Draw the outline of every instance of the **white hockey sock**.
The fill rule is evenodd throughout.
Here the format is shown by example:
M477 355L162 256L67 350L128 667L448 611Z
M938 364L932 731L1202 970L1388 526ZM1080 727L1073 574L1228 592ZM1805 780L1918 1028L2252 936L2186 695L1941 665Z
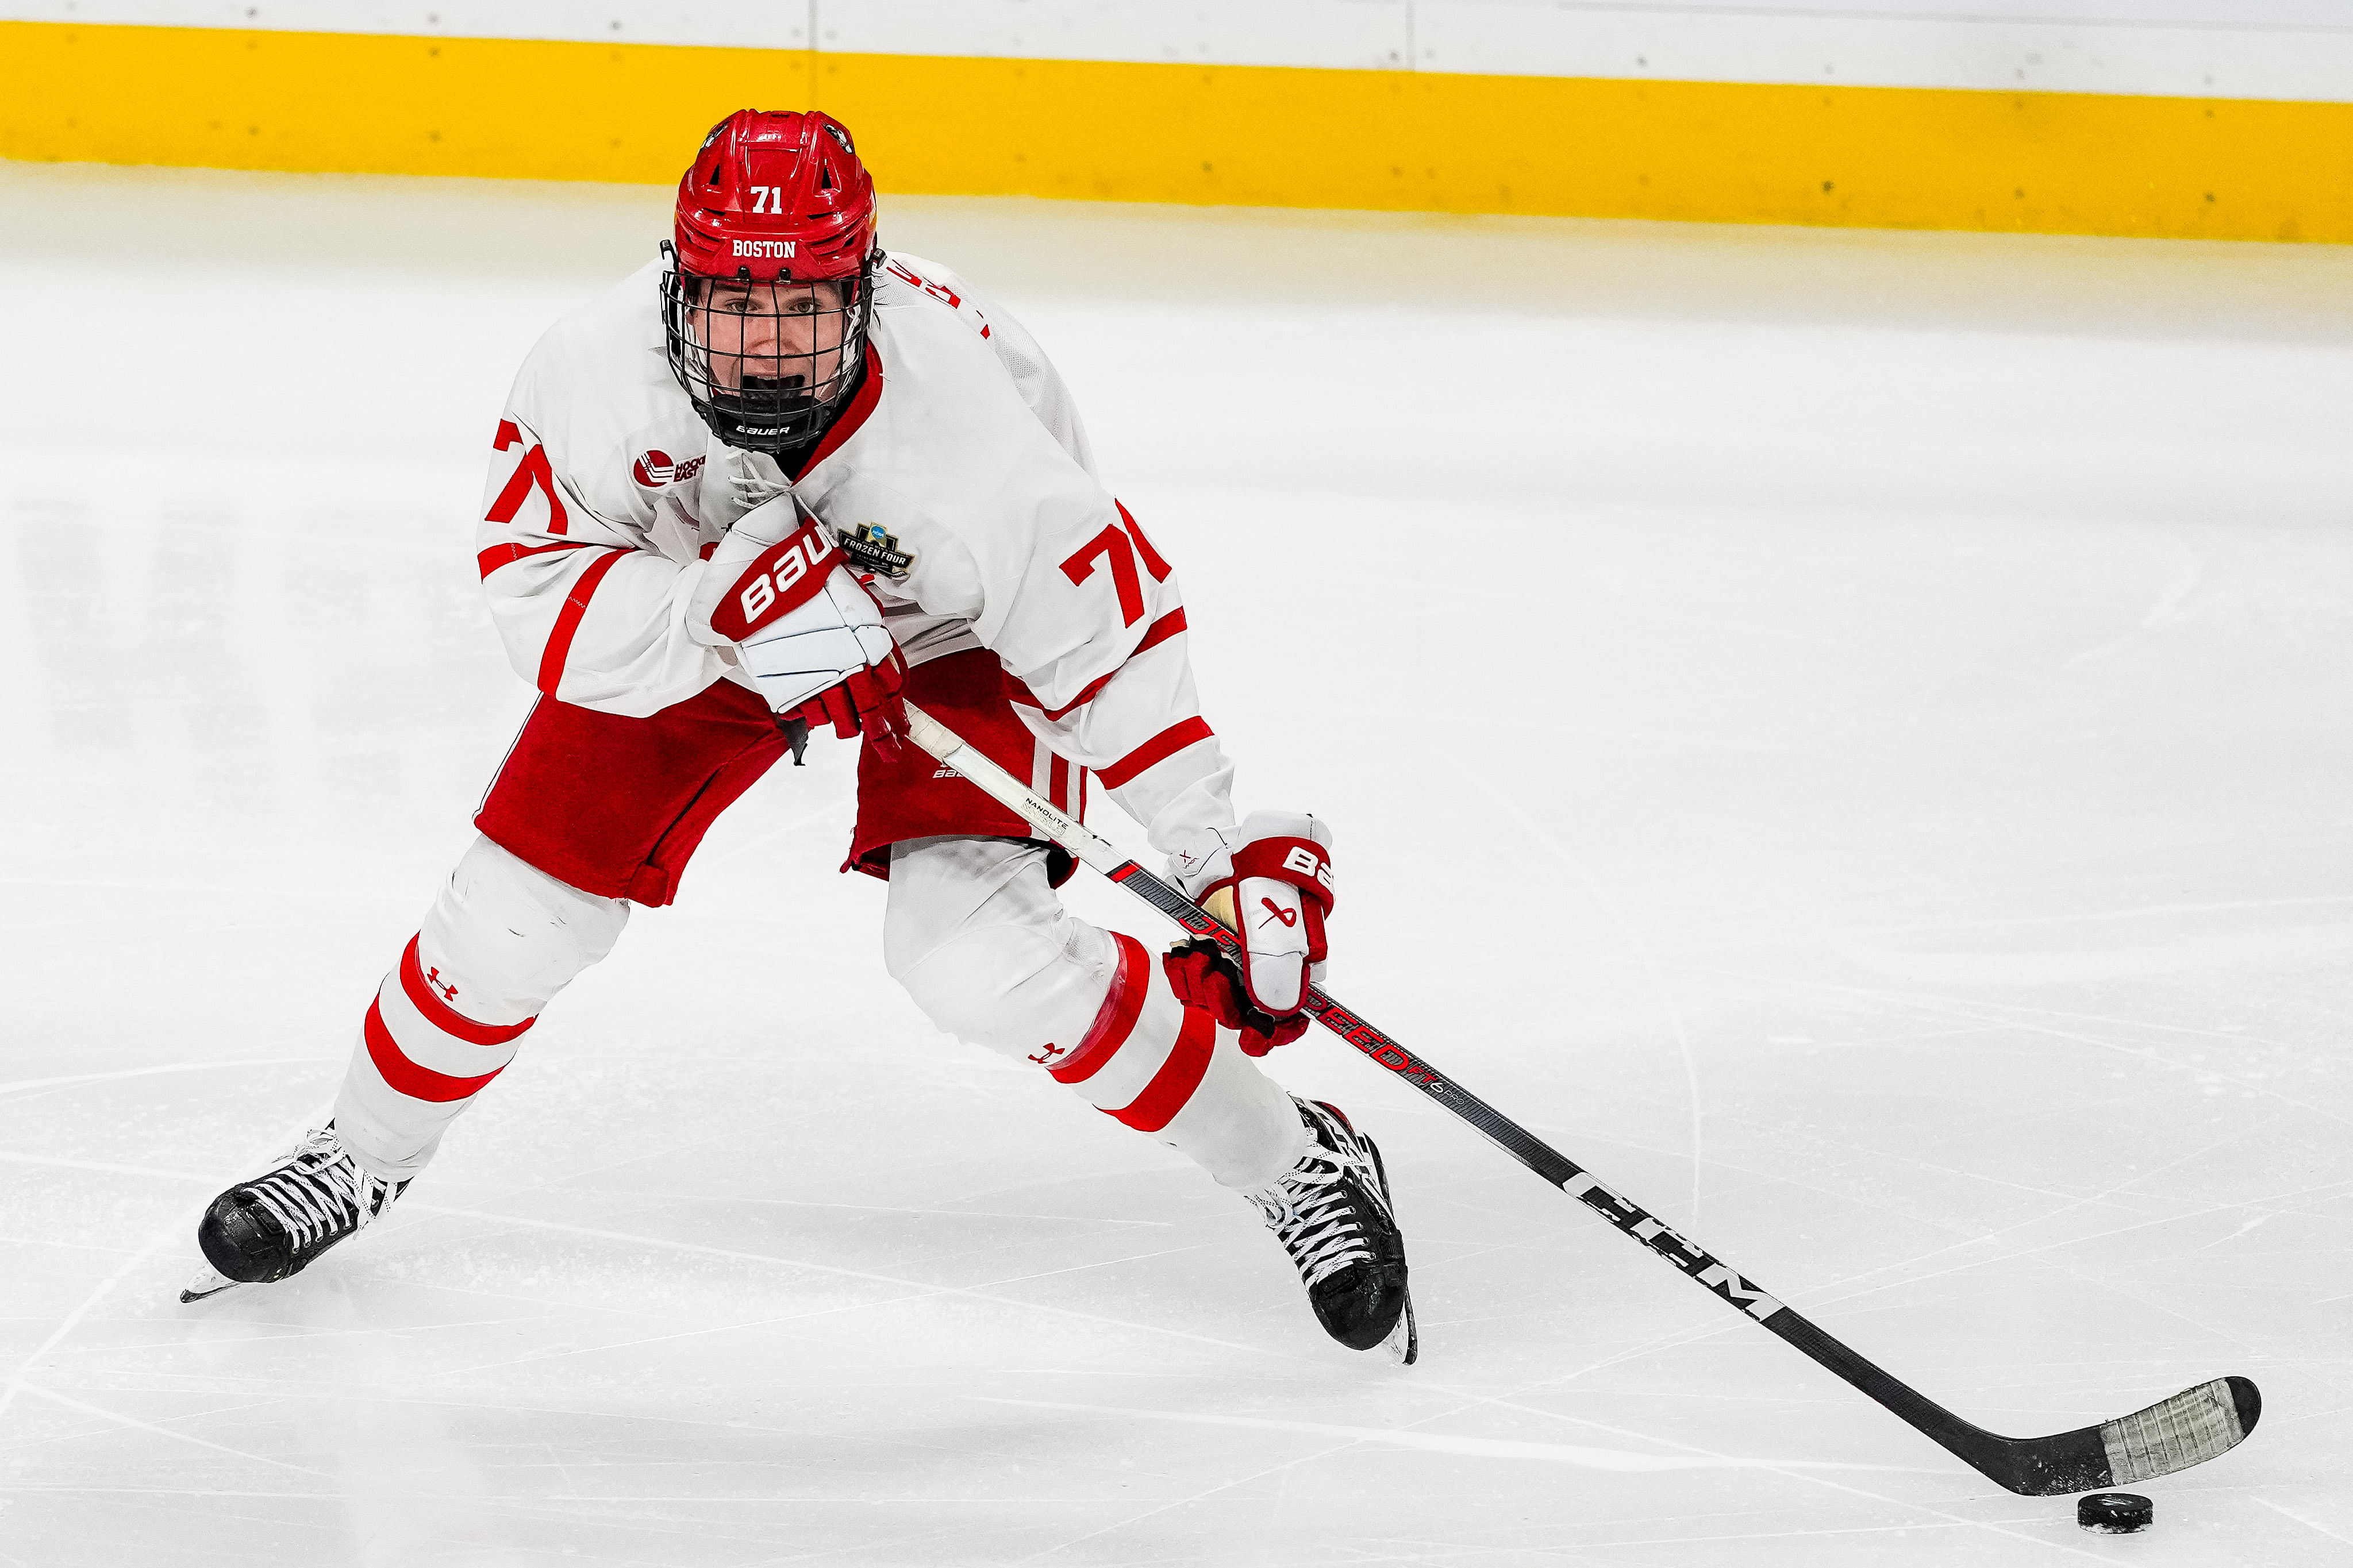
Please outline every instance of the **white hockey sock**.
M628 917L625 902L586 895L529 866L486 838L479 838L460 862L367 1011L334 1110L337 1136L364 1167L387 1180L410 1178L428 1162L447 1127L512 1060L542 1007L575 976L609 952Z
M1186 1153L1222 1184L1244 1192L1269 1185L1289 1171L1304 1151L1309 1136L1291 1096L1240 1050L1236 1037L1219 1029L1209 1014L1177 1002L1155 955L1133 938L1113 931L1119 966L1094 1021L1075 1047L1064 1054L1052 1045L1049 1073L1108 1115Z
M937 1026L961 1038L1040 1064L1097 1109L1190 1156L1221 1184L1246 1192L1279 1180L1304 1152L1307 1135L1292 1099L1205 1014L1181 1005L1170 989L1155 956L1135 941L1069 917L1047 883L1043 851L1015 841L962 839L901 844L894 851L885 946L891 968Z

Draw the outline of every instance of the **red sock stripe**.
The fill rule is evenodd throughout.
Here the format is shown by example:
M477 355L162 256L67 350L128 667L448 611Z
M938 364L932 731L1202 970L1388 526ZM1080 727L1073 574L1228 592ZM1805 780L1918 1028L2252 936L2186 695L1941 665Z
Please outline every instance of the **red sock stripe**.
M1120 955L1118 970L1099 1013L1071 1058L1049 1069L1053 1078L1063 1084L1078 1084L1091 1078L1113 1057L1128 1038L1141 1013L1150 978L1149 962L1141 943L1124 933L1113 932Z
M423 1067L405 1057L382 1020L379 1005L372 1001L364 1020L364 1035L371 1059L386 1084L401 1095L434 1102L448 1102L470 1098L495 1078L502 1068L475 1078L455 1078Z
M432 1026L467 1043L486 1047L502 1045L518 1037L535 1024L535 1016L513 1025L496 1026L477 1023L463 1016L449 1007L423 973L419 957L419 939L414 936L404 952L398 972L403 990Z
M1128 1127L1147 1133L1159 1131L1182 1110L1204 1079L1214 1050L1216 1027L1213 1016L1204 1009L1186 1007L1180 1037L1163 1065L1135 1100L1121 1110L1106 1111Z

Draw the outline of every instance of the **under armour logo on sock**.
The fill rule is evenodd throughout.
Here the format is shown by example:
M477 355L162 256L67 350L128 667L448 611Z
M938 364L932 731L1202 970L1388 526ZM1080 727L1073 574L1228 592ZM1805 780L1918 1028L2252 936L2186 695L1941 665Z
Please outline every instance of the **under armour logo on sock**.
M1048 1042L1042 1048L1041 1053L1030 1056L1027 1059L1041 1065L1050 1065L1052 1058L1066 1052L1064 1047Z
M445 1001L453 1001L459 989L456 984L444 983L439 980L438 967L427 970L427 980L435 989L441 992Z

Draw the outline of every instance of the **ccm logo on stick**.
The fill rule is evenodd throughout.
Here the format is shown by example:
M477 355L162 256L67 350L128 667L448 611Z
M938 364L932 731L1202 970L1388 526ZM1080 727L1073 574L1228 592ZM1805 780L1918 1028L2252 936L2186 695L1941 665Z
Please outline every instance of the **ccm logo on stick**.
M712 628L723 637L736 641L813 597L830 567L843 559L812 527L807 525L755 559L712 617Z

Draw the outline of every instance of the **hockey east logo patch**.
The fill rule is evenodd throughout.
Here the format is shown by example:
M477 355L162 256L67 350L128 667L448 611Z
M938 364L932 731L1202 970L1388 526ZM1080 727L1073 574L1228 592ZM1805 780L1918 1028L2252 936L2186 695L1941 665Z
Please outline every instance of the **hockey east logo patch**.
M656 489L693 479L704 464L705 457L700 455L675 464L668 454L659 449L649 449L638 458L632 467L632 476L638 485L647 489Z
M897 538L879 524L867 523L841 534L839 547L857 571L871 573L894 582L905 582L913 563L913 553L901 549Z

